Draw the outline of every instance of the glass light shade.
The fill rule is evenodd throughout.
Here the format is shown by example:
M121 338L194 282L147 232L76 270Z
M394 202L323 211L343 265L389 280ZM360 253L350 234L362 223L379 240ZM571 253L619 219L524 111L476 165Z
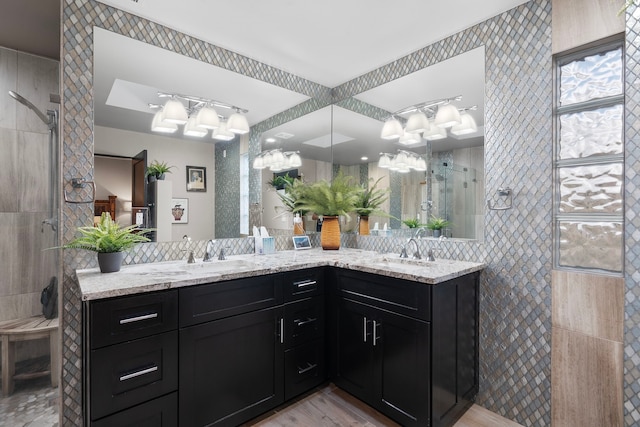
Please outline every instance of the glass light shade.
M390 159L387 155L383 154L380 158L378 163L378 167L383 168L389 168L391 165Z
M294 168L300 167L302 164L300 155L296 153L294 153L289 157L290 165L293 169Z
M188 114L184 106L180 101L173 99L169 99L165 104L163 110L163 121L180 125L186 124L188 120Z
M414 156L407 156L407 166L410 168L415 169L415 167L417 163L417 158Z
M273 157L271 153L266 153L264 156L263 160L265 168L266 167L270 167L273 163Z
M247 119L243 114L238 113L234 113L227 119L227 130L234 133L239 134L244 134L249 132L249 125Z
M419 133L410 133L405 131L405 133L399 138L398 143L404 145L413 145L421 142L421 137Z
M404 131L403 131L401 123L395 118L391 118L384 123L381 133L381 138L387 140L396 139L403 135Z
M234 139L236 135L232 132L231 132L226 129L226 123L221 121L219 127L212 132L212 138L217 140L224 141L229 141Z
M185 126L182 133L186 136L200 137L204 137L207 133L207 129L200 128L196 126L196 117L190 117Z
M406 154L402 152L400 152L396 155L395 159L395 163L398 168L403 168L408 165L408 159Z
M414 167L415 170L418 171L426 171L427 169L427 167L425 159L421 158L418 158Z
M262 169L266 168L266 165L264 164L264 160L262 156L259 156L255 158L253 162L253 168L256 169Z
M220 123L219 117L215 109L208 107L202 107L198 112L196 116L196 126L201 128L208 129L216 129L219 127Z
M272 153L272 158L273 163L280 164L284 162L284 156L282 152L278 150Z
M416 133L421 133L425 131L429 128L429 122L425 114L421 112L418 112L413 114L409 117L406 125L404 131L411 134Z
M433 120L429 120L430 126L428 130L423 133L423 138L430 141L436 140L443 139L447 137L447 133L446 129L436 126Z
M461 123L452 127L450 132L455 135L462 135L474 133L477 131L477 126L475 121L471 115L467 113L463 113L461 116Z
M156 132L167 133L173 133L177 131L178 128L177 124L164 122L162 119L162 111L159 111L154 114L151 127L152 131Z
M435 125L442 128L447 128L461 123L460 113L456 107L451 104L447 104L439 107L435 119Z

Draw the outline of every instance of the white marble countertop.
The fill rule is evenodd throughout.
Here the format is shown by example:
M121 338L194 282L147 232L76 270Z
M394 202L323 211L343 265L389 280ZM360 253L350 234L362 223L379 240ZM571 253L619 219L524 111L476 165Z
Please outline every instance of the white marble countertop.
M194 285L301 269L322 266L334 266L342 268L361 271L433 285L470 273L482 270L486 265L479 263L441 259L431 262L424 260L400 259L397 254L384 254L356 249L342 249L335 251L324 251L318 247L310 250L296 251L282 251L268 255L259 255L249 254L229 256L224 261L214 260L204 263L200 260L194 264L188 264L186 260L161 262L123 266L119 272L102 274L98 268L78 270L76 272L82 296L85 301Z

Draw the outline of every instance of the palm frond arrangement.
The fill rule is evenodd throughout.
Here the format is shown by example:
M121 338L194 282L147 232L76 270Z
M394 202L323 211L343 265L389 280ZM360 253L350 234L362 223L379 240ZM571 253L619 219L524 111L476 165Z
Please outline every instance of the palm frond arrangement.
M368 187L364 184L363 184L355 206L355 211L361 216L371 216L372 214L379 215L387 215L386 213L378 209L387 199L390 189L378 189L376 185L384 178L381 177ZM372 177L369 181L373 181Z
M101 216L100 221L96 226L84 226L77 229L81 236L62 246L62 248L68 248L83 249L93 251L100 253L107 253L120 252L131 248L138 243L147 242L151 240L144 235L153 229L142 229L135 225L121 227L117 222L113 221L108 213L104 212Z
M330 183L325 180L306 185L302 191L293 212L311 212L325 216L336 216L345 215L355 210L362 188L358 185L354 184L352 176L344 176L341 171Z

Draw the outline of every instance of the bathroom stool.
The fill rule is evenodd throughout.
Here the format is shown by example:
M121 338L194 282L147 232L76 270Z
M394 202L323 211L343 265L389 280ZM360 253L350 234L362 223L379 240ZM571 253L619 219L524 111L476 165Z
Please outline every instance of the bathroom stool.
M3 396L9 396L13 391L15 379L26 379L33 378L50 374L52 387L57 387L59 373L58 334L59 318L47 319L42 315L28 318L18 319L0 322L0 340L2 348L1 358L2 360L2 388ZM49 338L50 342L50 361L51 367L49 371L15 375L15 343L19 341L24 341Z

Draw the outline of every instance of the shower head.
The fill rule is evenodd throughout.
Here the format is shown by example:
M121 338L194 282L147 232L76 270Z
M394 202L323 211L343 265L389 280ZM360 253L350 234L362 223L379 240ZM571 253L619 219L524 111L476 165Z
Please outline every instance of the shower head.
M41 111L34 105L30 101L23 97L19 94L11 90L8 92L10 96L36 113L36 114L45 124L49 125L51 121L48 116Z

